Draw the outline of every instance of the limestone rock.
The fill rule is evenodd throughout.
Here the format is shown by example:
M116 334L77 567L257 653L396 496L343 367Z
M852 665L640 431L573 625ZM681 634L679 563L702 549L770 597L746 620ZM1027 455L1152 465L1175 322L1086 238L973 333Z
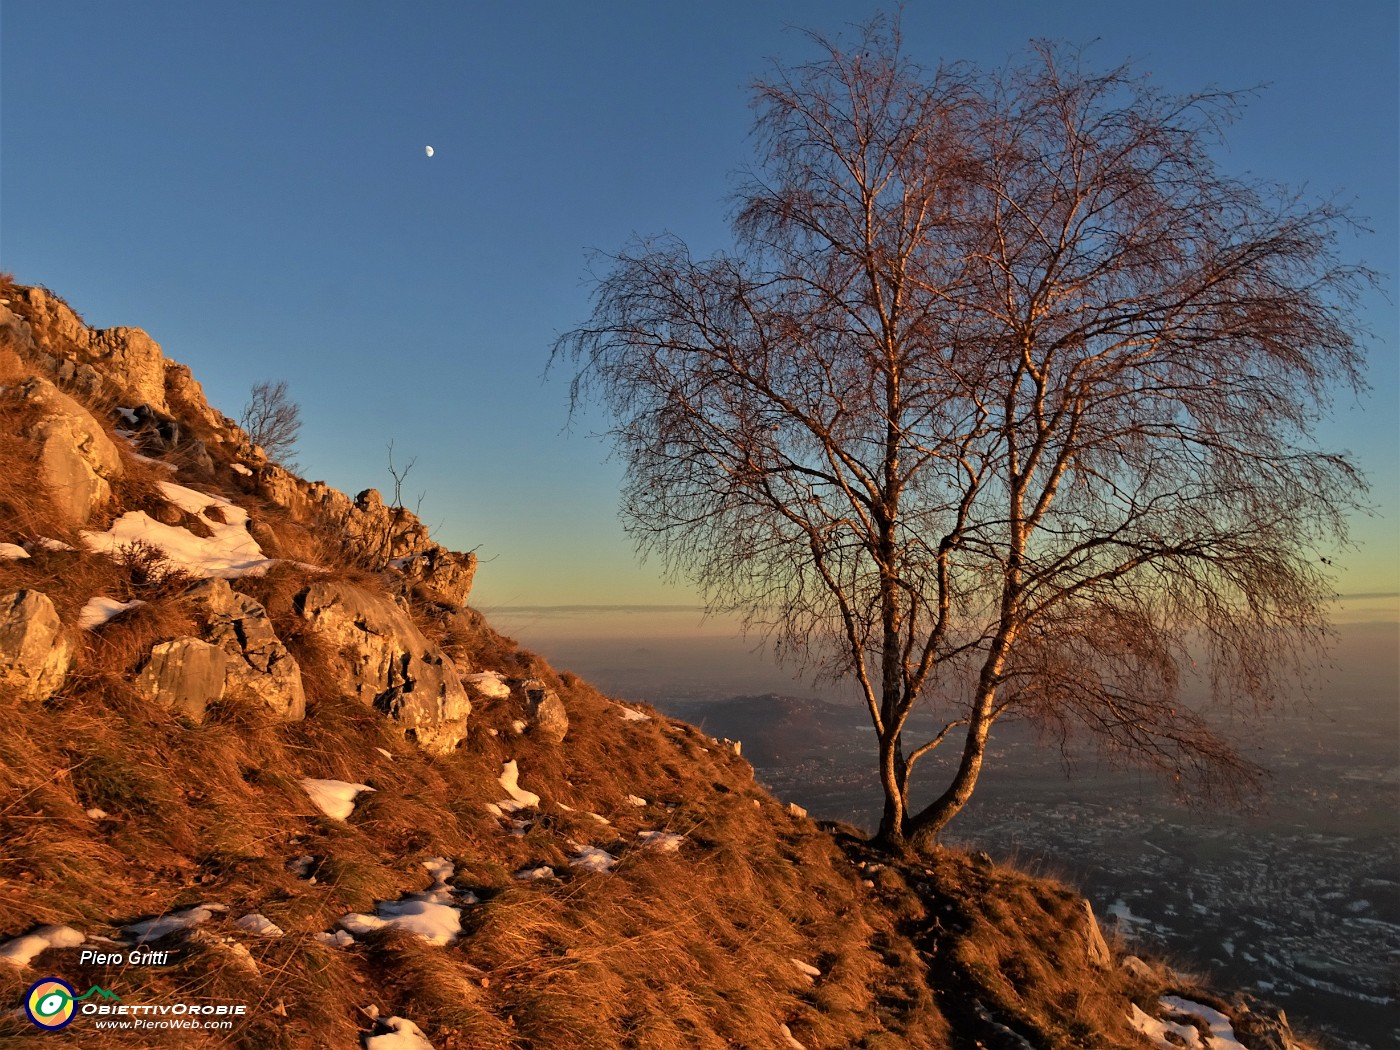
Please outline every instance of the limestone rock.
M136 686L144 696L199 721L203 719L208 703L222 698L228 659L223 649L192 637L184 637L154 646L150 658L136 679Z
M363 703L377 707L399 722L407 736L429 751L443 754L454 749L465 737L470 701L451 660L419 631L405 612L393 603L348 582L331 580L312 583L297 601L301 613L337 654L341 687Z
M535 679L526 679L520 685L525 699L526 714L534 734L546 742L555 745L562 743L568 732L569 722L566 708L559 696L542 681Z
M0 596L0 683L17 687L26 699L43 699L53 694L61 685L71 665L72 645L64 635L55 607L48 596L36 590L23 589Z
M205 639L223 650L227 657L223 687L225 696L251 698L265 704L284 720L301 720L305 714L305 696L299 664L274 632L265 609L251 597L232 590L224 578L209 578L192 587L186 594L207 623Z
M1086 899L1082 901L1081 933L1085 941L1088 960L1092 966L1101 969L1108 969L1112 964L1112 955L1103 936L1090 902Z
M18 386L18 397L41 407L43 417L29 429L27 436L39 442L39 479L52 493L56 507L74 525L85 525L93 512L112 498L110 480L121 476L122 464L119 452L95 418L81 405L44 378L34 377Z
M354 500L322 482L307 482L274 464L266 464L257 471L256 482L261 495L290 512L298 520L318 523L345 543L345 552L353 562L376 572L391 567L409 579L423 583L444 601L460 609L465 605L478 563L476 554L449 551L430 540L429 530L407 508L386 506L378 490L365 489Z
M1232 1011L1232 1026L1239 1040L1253 1050L1300 1050L1300 1046L1293 1033L1283 1010L1257 1000L1249 1000Z
M15 295L25 303L25 309L53 361L51 365L55 375L61 382L72 382L91 394L103 390L103 379L113 387L136 397L162 411L167 409L165 390L165 360L159 346L142 329L121 327L102 330L90 330L65 302L39 287L16 288Z

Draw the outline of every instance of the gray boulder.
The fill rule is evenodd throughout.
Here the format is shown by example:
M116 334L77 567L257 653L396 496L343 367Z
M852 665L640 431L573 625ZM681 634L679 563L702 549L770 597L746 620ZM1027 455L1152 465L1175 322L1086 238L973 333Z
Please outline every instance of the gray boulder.
M526 714L533 733L547 743L561 744L568 733L569 722L566 708L560 697L542 681L535 679L528 679L521 682L520 687L524 695Z
M154 645L149 659L136 679L136 686L143 696L198 721L202 721L208 704L222 698L228 659L223 649L192 637L185 637Z
M123 468L119 452L95 418L81 405L44 378L34 377L18 386L18 397L41 407L43 417L28 429L26 436L39 443L39 481L50 490L57 508L71 524L80 526L87 523L94 510L106 504L111 497L111 480L120 477Z
M400 723L406 736L433 753L448 753L464 741L471 704L452 661L420 632L405 612L392 602L345 581L314 582L298 599L299 610L335 654L341 687L362 703L375 706Z
M45 699L59 689L72 663L72 645L63 633L62 626L52 601L42 592L26 589L0 595L0 683L18 688L25 699Z
M299 664L274 632L265 609L251 597L233 590L223 578L209 578L187 591L187 596L206 622L205 640L222 649L227 656L223 689L223 696L249 698L263 703L284 720L301 720L305 714L305 696Z

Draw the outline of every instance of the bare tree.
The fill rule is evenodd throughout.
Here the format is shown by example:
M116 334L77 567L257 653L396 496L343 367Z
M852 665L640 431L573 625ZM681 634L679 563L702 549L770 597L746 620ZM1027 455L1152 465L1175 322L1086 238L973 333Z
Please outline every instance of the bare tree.
M254 445L261 446L268 457L289 469L295 469L296 465L293 455L301 426L299 405L288 397L286 380L257 382L252 388L250 398L243 410L239 424Z
M1048 46L996 75L957 66L927 73L901 54L898 29L876 20L850 50L815 35L824 57L755 86L760 164L736 195L736 253L695 261L678 240L638 243L609 260L590 323L560 338L553 355L575 363L574 402L597 396L618 420L612 434L627 464L622 515L641 547L697 582L714 610L738 612L786 655L858 684L876 733L884 807L878 837L890 845L930 843L972 796L994 722L1024 716L1060 735L1082 727L1114 753L1164 771L1184 791L1245 786L1260 772L1181 695L1197 659L1215 700L1260 710L1327 636L1321 548L1345 541L1345 516L1365 487L1346 458L1315 449L1310 430L1336 386L1362 387L1352 302L1367 273L1339 263L1333 246L1347 216L1220 173L1208 149L1238 104L1230 95L1165 96L1126 68L1099 75ZM947 744L943 792L920 809L909 803L915 767ZM921 705L935 714L934 729L913 738L911 717Z

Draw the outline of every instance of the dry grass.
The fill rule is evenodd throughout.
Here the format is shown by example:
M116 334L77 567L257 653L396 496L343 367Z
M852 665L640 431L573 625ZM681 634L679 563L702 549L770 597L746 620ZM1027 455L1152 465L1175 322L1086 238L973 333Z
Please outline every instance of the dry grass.
M253 701L217 702L198 725L145 701L131 683L154 643L200 631L180 574L139 547L118 558L36 548L29 560L0 561L0 592L28 586L47 592L67 625L94 594L147 602L81 637L76 666L61 694L39 704L0 689L0 696L0 940L57 922L97 935L178 908L214 901L230 909L184 946L170 967L77 968L75 952L50 951L25 972L0 965L0 998L15 1004L39 972L115 988L130 1003L181 998L249 1003L251 1016L229 1037L181 1033L132 1039L75 1024L56 1046L351 1047L370 1026L367 1006L414 1020L437 1048L787 1047L783 1024L810 1050L995 1046L974 1002L1042 1047L1141 1046L1124 1022L1127 998L1161 993L1088 968L1075 927L1077 898L1061 887L948 854L930 861L876 857L863 842L793 817L754 783L750 766L701 732L660 717L628 722L610 699L497 633L474 611L449 609L425 591L358 568L340 539L261 500L222 458L220 435L195 428L235 498L259 521L259 542L283 564L233 584L266 607L272 627L300 664L309 710L303 722L284 723ZM415 622L465 670L541 679L565 701L571 730L561 746L515 728L527 715L519 695L475 702L464 747L443 758L424 755L387 718L345 697L336 659L297 611L297 595L325 573L405 597ZM424 859L450 858L456 887L480 898L462 911L463 937L445 949L390 930L367 936L348 949L328 949L314 939L345 915L426 887ZM79 546L31 484L21 407L0 401L0 541L53 536ZM92 527L132 509L170 515L158 485L170 472L127 455L112 507ZM371 785L345 822L321 815L299 783L309 776ZM516 826L486 809L505 795L497 779L509 759L542 803ZM599 846L620 859L609 874L569 867L579 845ZM281 939L256 939L235 926L236 917L257 910L287 932ZM679 853L646 851L637 839L643 829L684 835ZM25 1020L0 1011L0 1043L33 1033ZM515 872L547 863L558 877L523 883ZM23 363L0 346L0 384ZM821 969L809 980L795 960ZM310 856L305 873L287 863Z

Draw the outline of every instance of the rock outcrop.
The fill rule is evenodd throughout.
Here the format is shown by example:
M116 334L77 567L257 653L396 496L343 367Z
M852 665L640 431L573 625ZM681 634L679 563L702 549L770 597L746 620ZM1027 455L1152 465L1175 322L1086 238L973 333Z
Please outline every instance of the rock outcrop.
M119 452L98 421L80 404L47 380L36 376L21 384L15 392L20 399L38 407L43 414L25 434L39 445L38 480L50 490L56 508L71 525L85 525L95 511L111 499L111 481L121 475L123 469Z
M16 288L15 294L23 303L23 312L31 319L24 323L30 344L34 346L33 329L39 329L45 349L41 351L57 381L92 395L118 390L161 411L167 411L165 372L166 361L157 343L143 329L124 327L91 330L63 300L38 287Z
M387 599L347 582L330 580L313 583L297 598L299 610L335 654L342 689L359 701L382 710L401 725L406 735L431 753L447 753L464 740L471 704L452 661L419 631L407 614Z
M64 633L54 605L47 595L33 589L23 589L0 596L0 683L17 688L22 696L30 700L44 699L59 689L71 665L72 648Z
M300 666L273 630L265 609L251 597L232 590L227 581L220 578L210 578L194 586L186 595L206 624L204 636L208 642L221 648L227 656L223 689L223 696L247 698L263 703L278 716L287 720L301 720L305 714L306 704Z
M564 703L555 691L539 679L526 679L519 684L524 697L527 719L533 733L545 742L556 745L562 743L569 729L569 719Z
M223 649L194 637L183 637L154 646L149 659L136 679L137 690L148 699L181 713L196 721L202 721L208 705L222 698L228 659Z

